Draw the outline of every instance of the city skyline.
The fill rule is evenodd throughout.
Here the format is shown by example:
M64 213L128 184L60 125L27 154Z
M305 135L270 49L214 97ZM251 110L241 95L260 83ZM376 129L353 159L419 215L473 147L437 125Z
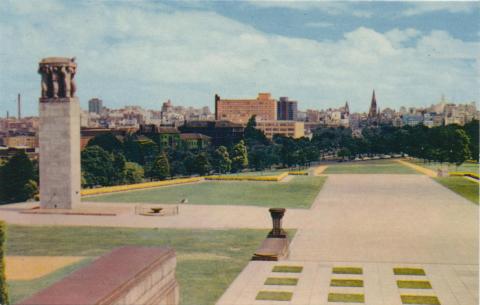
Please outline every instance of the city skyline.
M58 55L76 56L82 66L77 75L81 90L77 92L84 110L90 98L99 97L112 108L120 108L126 105L138 105L148 109L158 109L165 100L170 99L177 105L212 108L215 93L223 97L242 98L255 96L259 92L271 92L274 97L288 96L298 101L301 110L335 108L348 101L353 112L367 112L372 90L376 90L380 108L424 107L439 101L442 94L455 104L478 101L479 77L475 67L478 63L480 27L476 21L480 16L479 2L404 3L328 2L149 2L101 2L93 4L49 1L39 3L7 1L0 9L0 37L9 48L0 54L0 67L4 72L0 82L0 117L7 111L15 115L17 93L23 93L23 115L37 115L39 77L29 73L40 57Z

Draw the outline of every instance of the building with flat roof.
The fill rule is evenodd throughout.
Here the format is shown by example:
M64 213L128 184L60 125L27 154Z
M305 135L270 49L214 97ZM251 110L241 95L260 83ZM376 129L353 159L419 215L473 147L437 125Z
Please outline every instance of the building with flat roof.
M227 121L188 121L178 128L183 133L197 133L205 135L211 138L211 141L214 146L218 146L222 145L227 147L235 144L242 140L244 136L244 125Z
M292 101L291 99L290 101L288 97L280 97L279 101L277 103L277 120L290 120L297 121L298 105L297 101Z
M272 139L274 135L280 135L288 137L296 138L300 138L305 136L304 129L304 122L290 121L256 121L256 128L260 130L264 133L267 138Z
M198 133L182 133L184 134L180 134L180 139L186 144L188 149L193 150L199 150L206 149L211 143L211 138L205 135Z
M91 113L95 113L100 114L103 108L103 102L101 99L95 98L93 98L88 101L88 106L90 114Z
M251 117L255 114L257 122L263 120L269 121L277 119L277 104L276 100L272 98L270 93L259 93L257 99L223 99L219 96L215 94L215 116L216 120L225 120L237 123L246 124Z

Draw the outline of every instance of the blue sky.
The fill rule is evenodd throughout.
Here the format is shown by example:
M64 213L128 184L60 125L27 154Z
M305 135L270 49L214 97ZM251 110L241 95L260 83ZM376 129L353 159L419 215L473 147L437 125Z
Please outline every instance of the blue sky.
M300 109L338 107L348 100L353 111L367 111L372 91L375 87L379 107L424 106L438 101L442 94L455 103L479 101L480 2L406 2L234 1L45 1L7 0L0 3L0 116L5 116L5 112L16 113L14 101L18 92L23 94L24 115L37 115L40 77L36 73L38 61L47 56L76 56L79 67L77 76L78 94L84 108L91 97L102 98L107 107L115 108L133 104L158 110L164 100L171 99L174 104L190 106L213 106L214 93L230 98L255 97L258 92L271 92L274 97L286 96L298 100Z

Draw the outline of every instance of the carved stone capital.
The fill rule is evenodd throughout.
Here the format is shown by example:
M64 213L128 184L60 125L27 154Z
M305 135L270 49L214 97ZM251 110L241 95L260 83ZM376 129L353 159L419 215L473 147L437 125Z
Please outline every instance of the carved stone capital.
M74 79L76 73L77 65L75 62L75 58L49 57L50 58L45 58L40 61L38 72L42 76L41 85L41 99L60 98L67 98L75 96L76 86Z

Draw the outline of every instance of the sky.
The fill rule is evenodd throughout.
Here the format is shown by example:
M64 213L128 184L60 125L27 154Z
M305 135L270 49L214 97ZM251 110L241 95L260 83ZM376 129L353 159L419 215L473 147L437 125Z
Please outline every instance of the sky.
M287 96L298 101L300 110L338 107L348 101L352 111L368 111L373 88L380 108L407 106L426 106L439 101L442 94L450 101L457 103L478 102L480 94L480 2L416 2L234 1L98 1L1 0L0 8L0 117L16 114L16 95L22 93L23 115L37 115L41 76L37 74L38 62L45 57L56 56L75 57L78 64L77 78L78 96L85 110L91 97L99 97L108 108L119 108L128 105L139 105L148 109L160 109L163 102L170 98L175 105L214 108L214 94L227 98L255 98L259 92L270 92L273 97Z

